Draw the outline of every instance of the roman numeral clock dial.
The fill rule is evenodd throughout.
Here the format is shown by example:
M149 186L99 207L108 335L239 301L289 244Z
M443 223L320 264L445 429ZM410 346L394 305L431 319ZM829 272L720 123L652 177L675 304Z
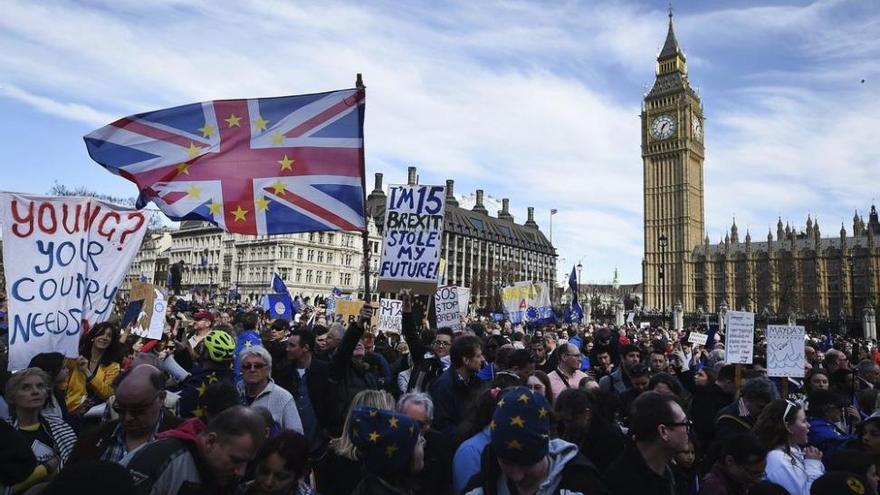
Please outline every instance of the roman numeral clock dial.
M674 117L668 114L662 114L653 119L650 129L652 138L659 140L667 139L674 134L676 127L676 123Z

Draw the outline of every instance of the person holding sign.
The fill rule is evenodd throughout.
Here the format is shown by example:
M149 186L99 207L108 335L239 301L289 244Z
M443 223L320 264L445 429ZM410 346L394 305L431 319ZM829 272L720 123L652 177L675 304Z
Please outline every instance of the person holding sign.
M27 368L12 375L6 384L5 396L13 410L15 419L13 425L26 439L39 463L25 480L13 487L12 493L24 493L29 487L53 477L64 465L70 456L76 441L76 435L71 427L59 418L43 414L43 407L47 400L51 384L47 373L38 368Z
M800 448L808 443L808 434L810 426L801 407L795 403L787 400L778 399L769 404L759 418L754 427L753 432L759 440L764 443L764 447L771 450L767 457L766 479L784 487L790 495L810 495L810 489L813 482L825 473L822 461L822 452L814 447Z
M120 371L120 332L115 323L103 322L94 326L86 336L80 347L80 355L76 360L76 366L71 369L66 388L66 403L68 411L74 415L81 415L88 411L91 407L107 400L113 393L112 383Z

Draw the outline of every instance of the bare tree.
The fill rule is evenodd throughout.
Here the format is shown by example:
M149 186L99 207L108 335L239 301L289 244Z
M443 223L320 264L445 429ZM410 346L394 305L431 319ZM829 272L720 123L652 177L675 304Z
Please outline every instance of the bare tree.
M89 197L101 200L110 203L133 208L136 206L136 198L132 197L125 198L96 192L89 189L84 186L78 186L71 188L55 181L47 194L54 196L63 196L67 197L76 196ZM151 215L151 219L148 225L148 230L156 230L163 227L163 215Z

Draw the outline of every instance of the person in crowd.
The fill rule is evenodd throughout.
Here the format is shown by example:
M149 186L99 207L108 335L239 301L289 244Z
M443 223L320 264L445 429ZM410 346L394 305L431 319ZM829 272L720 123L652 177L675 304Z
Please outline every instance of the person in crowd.
M767 451L752 433L738 433L730 436L722 444L719 457L703 480L699 495L747 495L749 489L763 477L767 461Z
M236 385L230 380L219 380L206 386L204 393L198 399L199 419L204 423L208 423L223 411L231 407L241 404L240 394Z
M334 406L330 409L338 415L329 423L334 426L339 425L343 422L341 415L348 411L350 403L358 392L369 389L377 390L380 388L378 378L373 372L369 364L364 362L366 351L360 339L369 324L372 312L372 307L364 304L358 319L350 324L342 340L333 354L330 372L331 391L334 395ZM332 431L333 436L342 432Z
M260 337L260 315L255 311L250 311L241 315L238 322L241 326L241 330L237 335L233 362L234 376L237 384L241 379L240 360L240 353L246 348L257 346L262 346L262 341ZM234 336L232 332L227 333Z
M305 435L309 443L309 451L314 456L321 454L326 447L328 437L326 432L332 430L341 430L341 424L334 428L328 423L334 415L329 412L332 405L329 379L330 375L330 365L326 362L314 358L316 343L314 332L301 328L293 331L287 341L287 357L292 366L282 375L280 384L293 396L301 418Z
M502 493L499 487L503 487L509 493L545 494L556 493L578 493L603 495L608 493L596 467L579 452L577 446L560 439L550 439L550 406L543 395L533 393L525 387L520 386L509 389L502 394L495 410L490 428L490 442L483 453L479 472L470 479L463 493L470 495L478 495Z
M307 480L308 443L304 436L292 430L286 430L267 440L260 450L253 462L255 466L254 473L254 479L242 486L243 495L310 495L314 493Z
M599 381L606 376L614 372L614 364L609 349L602 349L595 353L595 357L594 364L591 369L592 373L595 377L595 379Z
M272 359L273 365L271 375L277 384L282 374L286 371L287 359L286 360L288 333L290 328L288 320L279 317L270 324L266 335L262 340L262 345L269 353Z
M180 397L179 406L179 413L181 418L189 418L193 417L204 418L205 412L199 405L200 399L209 385L219 381L233 382L233 373L231 368L235 346L235 340L227 333L220 330L212 330L203 340L199 346L199 355L191 374L180 367L173 356L168 356L163 362L163 369L178 381Z
M131 473L139 495L181 495L193 493L223 493L231 490L245 474L248 463L253 460L266 438L266 425L261 414L254 409L235 405L225 410L212 419L206 426L200 420L192 419L183 423L178 428L157 434L158 440L144 446L127 459L125 464Z
M426 393L420 392L410 392L401 396L397 402L396 411L407 416L417 423L424 441L424 468L414 475L413 487L419 494L435 494L439 495L448 493L452 483L452 463L454 451L453 439L431 428L434 409L432 398Z
M696 447L694 443L694 436L692 432L686 449L678 452L674 456L670 466L673 472L677 491L677 495L696 495L699 493L701 481L698 467L696 463Z
M504 346L508 344L507 338L501 335L489 335L485 340L484 350L485 364L478 373L478 378L483 381L490 382L495 378L497 358L499 350Z
M239 386L240 397L243 404L250 407L264 407L271 413L273 421L272 430L293 430L303 434L303 426L296 403L290 392L277 385L271 377L272 359L268 351L262 346L243 347L239 356L239 360L243 381Z
M656 372L651 376L646 390L654 391L669 395L673 395L684 401L686 393L681 383L673 376L664 372Z
M394 398L385 391L367 389L356 394L347 413L341 435L331 440L326 455L320 459L316 471L318 492L324 495L349 495L354 491L361 479L360 458L351 434L355 419L353 411L359 406L364 406L375 409L394 410Z
M128 470L118 464L107 461L87 461L76 465L76 469L65 469L47 485L30 490L27 494L54 495L86 494L93 495L110 495L135 493L134 484Z
M549 377L546 373L540 370L536 369L528 378L526 382L527 387L534 392L544 395L545 397L551 405L555 402L552 393L552 388ZM581 381L591 379L588 375Z
M177 427L181 421L175 416L166 411L163 406L165 391L164 379L160 370L150 365L140 365L122 374L116 385L113 409L118 413L119 418L102 424L98 427L84 433L79 437L70 458L70 466L80 462L100 460L120 463L124 456L142 446L155 440L157 434Z
M42 413L50 391L51 385L49 375L39 368L26 368L10 376L5 387L5 397L9 404L14 418L12 425L25 439L29 445L38 463L31 471L25 480L12 487L12 493L22 493L35 484L51 479L68 462L76 440L76 435L72 428L60 418Z
M619 395L619 415L626 421L630 414L630 406L639 395L648 390L651 377L651 371L648 365L640 363L631 367L628 372L631 388Z
M668 359L665 350L658 346L654 346L649 355L649 364L652 374L668 371L669 365Z
M688 432L691 424L679 402L674 397L653 392L644 392L633 402L630 420L630 430L636 441L627 447L622 455L610 465L604 476L613 495L667 495L675 491L674 475L669 465L676 453L686 449L689 441Z
M26 437L6 421L0 421L0 443L3 447L0 451L0 490L6 486L11 486L23 481L31 475L38 464L36 458Z
M448 328L440 328L434 334L430 349L426 348L415 329L412 329L404 334L413 359L413 365L406 391L427 391L437 378L451 366L450 351L453 339L453 332Z
M589 393L583 390L571 389L562 392L553 406L556 432L557 437L578 446L581 453L601 471L607 469L611 462L622 454L625 443L625 438L620 429L601 415L596 413L596 399Z
M63 354L58 352L49 352L35 355L31 360L28 366L29 368L36 367L41 369L49 375L52 386L49 393L49 398L44 408L43 413L47 415L53 415L66 421L70 418L66 405L66 393L65 388L69 377L70 371L65 362L66 360Z
M872 389L880 387L880 366L879 364L870 359L865 359L858 362L855 370L859 389Z
M507 367L504 371L507 371L517 375L524 383L531 375L535 368L530 351L526 349L516 349L510 356L508 360Z
M458 426L455 437L456 448L453 460L453 493L458 494L462 492L469 481L479 471L481 456L490 439L490 423L503 390L508 388L523 385L516 375L497 374L489 389L484 391L476 400L474 406Z
M199 345L207 336L211 332L215 317L213 313L205 309L202 309L193 314L192 334L187 338L188 349L191 355L191 359L194 360L198 358L197 350Z
M845 352L835 349L829 349L825 354L823 365L824 369L829 373L829 375L840 369L849 369L849 359Z
M878 493L878 481L880 481L880 477L878 477L877 464L872 458L857 450L844 449L833 453L827 461L827 467L830 472L844 472L853 474L863 476L867 482L868 491L865 493Z
M549 359L542 337L538 336L533 336L530 342L530 346L531 356L535 365L535 369L541 371L546 374L553 372L555 370L555 366L550 366L557 364Z
M346 327L340 323L333 323L328 329L323 339L323 349L315 356L320 359L331 362L343 340L344 335L347 334Z
M66 408L72 414L81 416L93 406L107 400L113 394L112 383L120 371L121 348L119 330L115 323L104 322L94 325L84 339L80 347L80 355L76 360L76 364L70 371L66 387Z
M823 452L814 447L800 448L808 443L808 434L810 427L803 410L798 404L784 399L777 399L768 404L755 423L753 432L760 442L770 451L767 458L766 475L767 479L782 486L792 495L809 495L811 483L825 472L821 461Z
M580 381L587 376L580 368L581 355L580 350L575 346L567 343L559 346L558 357L558 367L551 373L547 375L549 379L553 396L555 399L563 390L570 389L576 389L579 385Z
M842 413L848 405L846 398L827 390L816 390L808 396L808 404L807 415L810 427L808 436L809 444L816 447L822 451L823 455L827 455L841 448L853 438L848 435L837 426L842 420Z
M424 466L424 439L416 422L408 416L390 411L363 406L357 406L352 411L354 421L349 424L349 434L354 445L357 456L360 460L363 476L356 487L351 493L355 495L395 495L416 493L412 486L412 474L421 471Z
M327 348L327 338L329 329L325 326L317 325L312 328L312 330L315 334L315 346L314 357L324 361L330 361L325 355Z
M453 434L456 426L460 422L483 388L483 383L475 376L483 365L482 344L478 337L465 335L456 339L450 349L451 366L437 378L431 387L430 394L433 399L435 410L433 426L436 430L449 435Z
M635 345L625 345L620 348L620 357L621 363L615 371L600 379L599 384L602 391L609 392L614 392L619 395L624 393L632 387L629 374L630 370L641 362L641 355L639 349Z
M870 489L871 483L864 476L855 474L850 472L836 472L829 472L820 477L812 484L810 495L876 495L876 492Z
M827 371L820 369L812 369L806 376L804 382L805 393L808 395L816 390L828 390L830 386L830 383Z
M765 378L754 378L746 381L742 386L741 396L737 401L719 410L718 415L715 419L716 431L716 439L723 441L735 433L747 432L754 426L757 419L765 407L778 396L777 390L772 382Z

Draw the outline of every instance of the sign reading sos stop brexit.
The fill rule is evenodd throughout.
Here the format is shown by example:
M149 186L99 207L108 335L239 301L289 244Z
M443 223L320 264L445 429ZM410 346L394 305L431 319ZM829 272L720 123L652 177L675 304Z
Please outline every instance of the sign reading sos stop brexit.
M3 254L8 302L9 342L9 370L25 368L33 356L45 352L60 352L69 357L77 357L79 339L85 322L92 326L109 318L119 285L142 242L149 220L150 213L121 207L92 198L70 197L48 197L11 193L0 193L0 218L3 230Z

